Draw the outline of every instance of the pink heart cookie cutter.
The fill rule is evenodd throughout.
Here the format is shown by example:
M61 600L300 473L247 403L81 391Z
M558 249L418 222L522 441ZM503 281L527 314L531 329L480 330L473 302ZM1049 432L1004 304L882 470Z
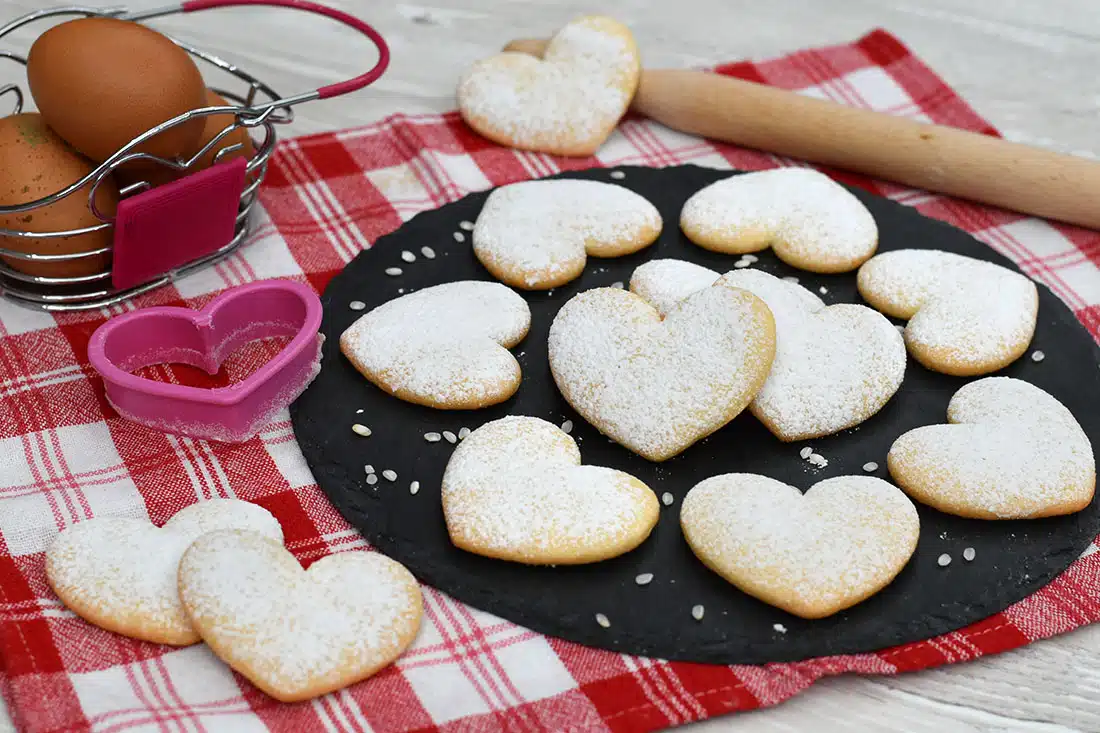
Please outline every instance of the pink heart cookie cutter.
M223 442L242 442L256 435L276 414L300 395L320 372L322 307L318 296L306 285L284 280L270 280L239 286L221 293L201 310L172 306L141 309L111 319L95 331L88 345L89 362L103 378L107 400L122 418L168 433ZM214 376L226 358L241 346L262 338L293 336L281 352L242 381L224 387L204 388L155 381L132 374L141 368L163 363L181 363L200 368Z

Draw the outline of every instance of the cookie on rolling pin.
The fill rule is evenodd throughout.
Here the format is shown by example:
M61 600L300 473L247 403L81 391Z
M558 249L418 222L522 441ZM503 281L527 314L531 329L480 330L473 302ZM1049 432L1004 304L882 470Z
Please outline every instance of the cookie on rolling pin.
M512 396L520 385L521 369L514 356L507 350L524 339L530 326L530 311L525 300L503 284L478 281L459 281L434 286L396 298L360 316L340 337L340 349L360 373L381 389L405 401L441 409L477 409L502 402Z
M536 417L510 416L484 424L467 436L450 457L442 481L442 504L449 534L455 546L480 555L534 565L581 564L612 558L634 549L648 537L660 516L657 495L638 479L624 472L604 467L581 465L581 454L573 438L557 426Z
M741 269L722 274L681 260L656 259L638 267L631 276L630 289L665 313L683 298L714 283L749 291L764 301L774 316L776 327L776 353L767 381L750 405L750 410L779 440L792 441L825 436L858 425L873 416L893 397L903 381L906 364L906 348L894 325L880 313L866 306L844 303L828 307L810 290L759 270Z
M755 252L771 247L779 259L796 268L821 273L836 273L854 270L874 254L878 244L878 230L873 216L853 194L824 174L810 168L781 168L731 176L703 188L688 199L681 212L681 229L692 242L707 250L735 254Z
M573 280L582 273L589 255L600 257L618 257L636 252L652 244L662 231L662 220L658 211L647 199L622 186L598 181L555 179L522 182L500 187L491 193L477 219L473 233L473 251L478 260L499 280L514 287L530 290L552 289Z
M277 542L253 531L223 530L202 536L186 550L179 564L179 596L192 623L213 653L267 694L283 702L295 702L320 696L366 679L398 658L417 636L422 614L422 597L416 578L400 564L377 552L342 552L321 558L304 570L292 554Z
M908 320L904 336L909 353L928 369L955 376L973 376L987 374L1009 365L1025 353L1034 335L1039 302L1036 284L1026 277L996 264L944 251L911 249L886 252L875 256L860 268L857 279L858 291L868 303L886 315Z
M916 500L949 514L978 519L1026 519L1074 513L1087 507L1095 491L1096 469L1091 442L1069 410L1049 393L1024 381L1005 377L989 377L968 383L956 392L948 405L947 424L923 426L901 435L888 452L888 467L894 480Z
M887 482L871 476L841 476L820 481L805 492L775 479L755 474L735 473L711 477L693 487L683 500L680 520L685 539L694 554L706 566L745 593L802 618L815 619L830 616L867 599L888 585L909 561L918 543L920 523L915 506L901 490Z
M524 53L504 52L476 62L462 77L457 88L458 108L463 118L475 131L496 143L521 149L567 156L593 155L609 136L629 106L638 85L641 69L639 52L629 29L614 19L602 16L581 16L563 27L550 41L541 59Z

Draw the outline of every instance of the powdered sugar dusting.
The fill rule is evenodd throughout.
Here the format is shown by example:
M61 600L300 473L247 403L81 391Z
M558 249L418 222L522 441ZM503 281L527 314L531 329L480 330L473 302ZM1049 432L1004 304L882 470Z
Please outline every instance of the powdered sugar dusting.
M493 140L520 148L567 154L598 147L626 110L632 98L640 71L640 59L632 36L626 27L610 18L590 16L577 19L563 27L549 43L542 60L523 53L502 53L477 62L461 78L457 91L459 108L463 116L474 129Z
M645 484L628 474L603 467L581 466L580 452L574 440L557 426L536 417L511 416L487 423L471 433L454 452L445 471L442 484L442 500L447 525L456 546L490 556L532 564L589 562L614 556L632 549L645 539L658 519L657 498Z
M878 412L900 388L906 365L906 351L901 337L886 317L867 307L842 303L828 307L809 289L758 270L734 270L720 277L710 269L678 260L653 260L634 270L630 288L664 312L716 278L721 285L749 291L767 303L776 325L776 354L766 383L751 405L752 412L780 438L789 441L831 434L858 424Z
M726 474L707 479L691 489L684 500L681 516L685 537L693 550L707 565L745 592L793 613L811 618L829 615L852 605L886 586L908 561L916 546L920 529L917 510L903 492L883 480L866 476L843 476L820 481L803 494L798 489L768 477L752 474Z
M953 373L978 374L1001 368L1022 355L1034 335L1038 306L1038 291L1031 279L998 265L945 251L912 249L888 252L877 255L860 268L858 279L860 293L870 303L888 315L909 320L905 333L905 340L911 352L926 365Z
M571 406L608 437L651 460L666 460L727 423L746 407L766 377L774 355L774 323L763 301L744 291L711 286L691 296L672 309L665 318L635 294L614 288L598 288L575 295L560 309L549 331L549 362L557 386Z
M268 511L254 504L230 499L214 499L191 505L178 512L160 529L144 519L106 516L80 522L60 533L46 554L46 572L50 585L68 607L91 622L122 634L161 643L188 644L199 640L180 604L177 589L177 565L188 545L204 533L223 528L241 528L260 532L278 542L283 538L280 524Z
M681 226L690 240L709 249L733 253L753 252L771 245L779 259L796 267L822 272L842 272L854 269L872 255L877 247L878 233L873 216L854 195L826 175L810 168L795 167L760 171L729 177L702 188L686 202L681 213Z
M1030 383L1006 377L988 377L967 384L957 391L948 406L948 424L919 427L899 437L888 453L888 467L895 480L917 500L950 513L991 519L1036 517L1078 511L1091 501L1095 487L1095 462L1091 442L1071 413L1054 397Z
M620 185L588 180L556 179L519 182L495 189L488 198L477 220L473 234L473 252L495 277L518 288L541 289L555 287L578 276L584 268L588 254L599 256L618 256L635 252L651 244L661 232L662 220L656 208L644 197Z
M430 287L392 300L359 317L341 336L341 350L370 381L401 398L434 406L470 406L492 404L510 396L519 385L520 366L508 349L524 338L530 325L530 312L524 299L498 282L462 281Z
M379 553L349 552L328 556L312 564L307 573L281 545L254 533L228 530L205 535L185 553L179 569L179 593L192 619L216 654L266 692L282 700L310 698L363 679L395 659L415 637L421 614L421 595L414 577L402 566Z

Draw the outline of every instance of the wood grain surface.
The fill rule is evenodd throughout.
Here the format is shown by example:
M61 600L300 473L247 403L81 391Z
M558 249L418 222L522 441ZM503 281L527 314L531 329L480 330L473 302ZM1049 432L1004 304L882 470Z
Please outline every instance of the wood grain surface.
M340 0L323 1L354 13L378 27L392 45L393 63L383 79L362 94L299 106L295 124L281 134L297 135L363 124L392 113L442 112L454 108L454 86L461 69L516 37L544 36L583 11L607 13L632 26L648 67L687 67L743 58L765 58L803 47L850 41L877 26L896 34L1010 139L1089 157L1100 155L1100 74L1100 14L1096 0L841 0L766 0L677 0L671 3L648 0L424 0L428 5ZM831 733L841 731L930 733L1100 731L1100 627L1090 627L1008 653L970 663L889 678L847 676L826 681L778 707L722 718L691 726L698 733L726 731ZM374 62L373 52L351 31L294 12L230 9L157 21L155 25L235 62L289 95L355 75ZM0 0L0 22L46 5L48 0ZM34 30L27 30L1 49L27 49ZM137 0L130 8L162 6L166 0ZM11 729L0 700L0 733ZM118 5L100 0L84 0L89 5ZM13 80L5 67L0 83Z

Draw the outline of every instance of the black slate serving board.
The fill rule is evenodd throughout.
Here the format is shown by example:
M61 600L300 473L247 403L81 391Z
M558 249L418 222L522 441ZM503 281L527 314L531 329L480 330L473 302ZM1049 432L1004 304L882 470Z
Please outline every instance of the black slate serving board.
M510 401L481 411L438 411L397 400L367 382L339 352L339 334L362 314L348 307L356 299L373 308L403 293L458 279L492 280L471 252L469 231L459 243L460 221L474 222L489 192L482 192L417 216L361 254L330 283L323 297L325 343L322 374L290 410L296 435L316 479L336 508L377 548L406 565L418 578L462 601L545 634L619 652L686 661L751 664L872 651L949 632L985 618L1028 596L1070 566L1100 530L1097 501L1076 515L1041 520L996 522L961 519L919 505L922 532L915 556L890 586L856 607L823 620L805 621L747 596L704 567L689 551L678 525L680 500L692 486L708 476L735 471L762 473L804 489L823 478L861 472L865 462L878 462L877 476L888 479L884 457L895 438L912 427L945 421L949 397L968 380L932 373L910 358L903 387L879 414L852 430L809 442L783 444L746 412L715 434L663 464L653 464L603 437L570 408L554 386L547 361L546 334L557 310L573 295L594 287L627 282L637 265L654 258L679 258L726 272L737 257L708 252L690 243L678 229L679 211L689 196L707 184L737 173L690 166L664 168L620 167L626 178L614 180L606 168L553 176L612 181L642 194L657 206L666 222L659 242L639 253L618 259L590 259L582 277L552 292L524 293L533 313L530 334L514 351L523 368L523 385ZM509 414L533 415L558 423L570 419L585 463L632 472L657 492L675 496L650 538L636 550L611 561L580 567L534 568L463 553L449 542L440 505L440 481L453 445L425 442L424 433L475 427ZM1032 347L1048 355L1041 363L1024 357L997 374L1021 378L1045 389L1070 408L1094 443L1100 435L1100 373L1096 343L1067 307L1041 284L1039 321ZM880 231L880 251L918 247L948 250L1019 269L969 234L884 198L851 188L873 213ZM825 276L794 270L766 250L754 266L778 276L794 275L829 303L861 303L854 273ZM397 471L398 481L367 485L364 464ZM798 456L807 443L829 460L827 468L815 469ZM371 426L374 435L364 439L350 430L355 421ZM633 579L644 571L655 574L652 583L640 588ZM695 621L690 611L698 603L707 609L703 621ZM402 249L418 254L416 263L402 262ZM426 244L438 253L434 260L419 255ZM597 612L610 618L609 629L595 623ZM977 551L972 563L961 558L966 546ZM953 556L949 567L937 565L942 552ZM386 276L385 268L402 267L401 276ZM419 494L408 491L413 480L420 482Z

